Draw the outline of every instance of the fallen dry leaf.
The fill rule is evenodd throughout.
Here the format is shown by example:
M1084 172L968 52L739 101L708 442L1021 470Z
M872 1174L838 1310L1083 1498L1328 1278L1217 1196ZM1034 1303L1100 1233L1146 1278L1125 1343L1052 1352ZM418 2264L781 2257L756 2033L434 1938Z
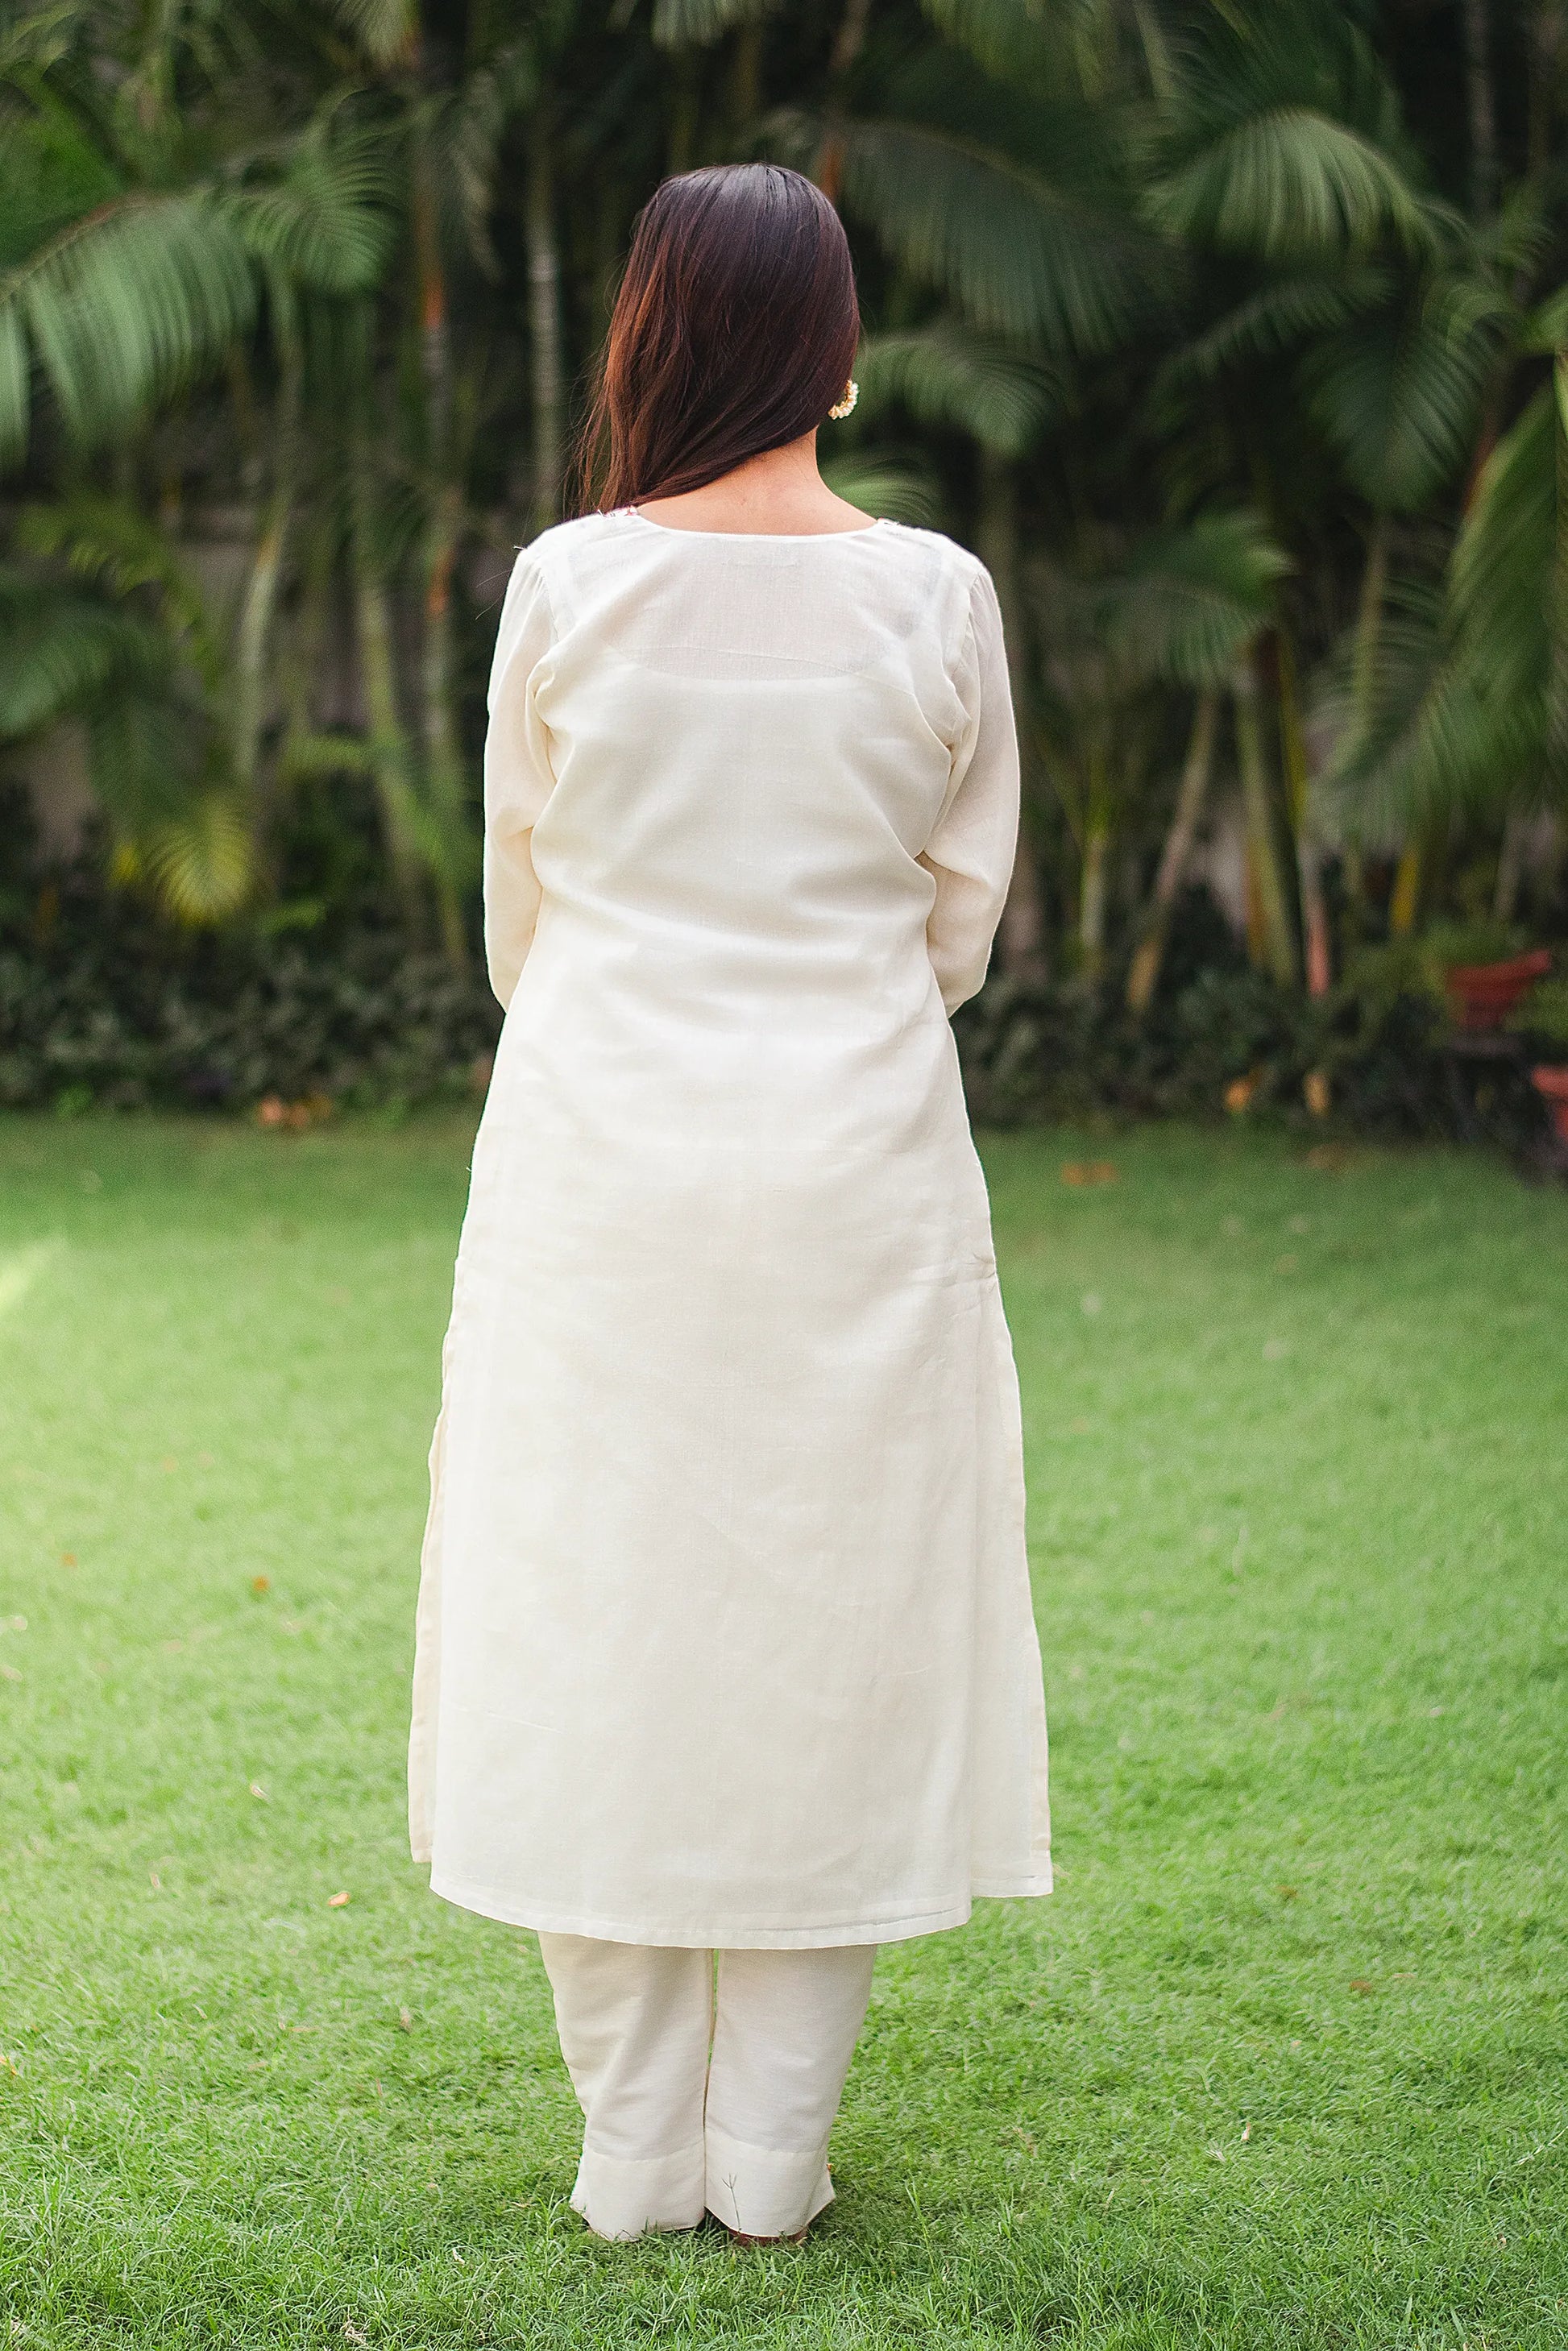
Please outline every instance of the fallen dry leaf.
M78 1564L78 1559L76 1553L69 1552L65 1552L60 1554L60 1563L68 1568L75 1568Z
M342 2331L344 2338L350 2343L358 2345L366 2345L369 2340L368 2335L353 2325L351 2321L344 2320Z
M1288 1901L1297 1898L1298 1889L1295 1886L1288 1885L1281 1885L1276 1888L1281 1899Z
M257 1574L252 1578L250 1587L253 1593L258 1595L264 1594L271 1589L270 1578L264 1574Z
M411 2011L404 2005L399 2011L398 2022L400 2028L406 2032L412 2032L413 2025L413 2020Z
M1372 1980L1363 1978L1350 1980L1349 1988L1353 1993L1360 1997L1369 1996L1375 1989Z
M1250 2137L1250 2126L1249 2122L1244 2126L1241 2136L1241 2143L1247 2143Z
M162 1890L162 1879L156 1869L150 1869L149 1875L151 1886L155 1890Z
M346 1890L342 1890L329 1898L328 1907L347 1907L350 1900L350 1894Z
M248 1782L248 1792L255 1799L266 1802L270 1802L269 1793L262 1784L254 1780Z

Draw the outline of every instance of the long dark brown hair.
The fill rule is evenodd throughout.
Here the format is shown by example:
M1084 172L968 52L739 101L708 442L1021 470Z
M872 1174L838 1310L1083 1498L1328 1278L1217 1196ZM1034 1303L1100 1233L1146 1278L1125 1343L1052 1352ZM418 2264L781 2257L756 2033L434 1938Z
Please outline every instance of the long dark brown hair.
M705 168L665 180L639 215L609 331L591 408L579 444L577 469L580 506L606 510L702 487L747 459L796 440L820 424L845 390L860 334L852 263L841 224L830 200L800 173L769 163Z

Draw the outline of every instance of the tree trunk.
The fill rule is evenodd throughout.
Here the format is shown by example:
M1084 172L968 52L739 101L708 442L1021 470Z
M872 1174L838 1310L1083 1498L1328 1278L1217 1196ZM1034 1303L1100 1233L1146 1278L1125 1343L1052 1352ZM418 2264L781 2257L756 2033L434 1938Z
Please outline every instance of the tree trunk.
M1401 852L1396 871L1389 908L1389 927L1394 937L1406 937L1413 935L1419 909L1423 866L1423 848L1418 839L1406 841Z
M672 61L672 85L666 109L666 174L672 177L692 169L696 162L700 97L699 64L694 49L684 46L675 50Z
M1358 744L1365 739L1374 714L1377 653L1380 646L1389 559L1390 517L1381 509L1374 517L1368 540L1360 593L1353 653L1352 689L1353 728Z
M1495 105L1491 69L1486 0L1461 0L1470 144L1472 209L1479 219L1490 218L1495 202L1497 165Z
M1085 824L1080 905L1079 937L1082 970L1091 980L1098 977L1103 967L1106 928L1107 872L1111 836L1108 812L1101 788L1092 789Z
M1009 460L982 449L979 461L978 552L990 571L1001 612L1013 705L1019 740L1022 785L1019 829L1012 876L998 934L1003 967L1012 977L1032 982L1044 978L1046 970L1042 905L1031 819L1035 784L1026 622L1020 586L1020 538L1016 470Z
M1364 743L1373 723L1377 653L1380 643L1388 564L1390 524L1388 516L1381 510L1374 515L1364 566L1353 647L1351 694L1351 737L1353 750ZM1362 848L1353 832L1344 851L1344 877L1347 894L1360 919L1365 918L1365 881Z
M440 246L436 193L426 133L416 131L413 179L413 239L419 279L421 361L425 398L428 517L425 536L423 622L420 684L420 726L429 802L442 844L434 876L444 948L455 969L465 970L469 956L460 892L467 848L463 769L455 708L455 656L452 608L452 587L461 528L462 501L453 447L453 363L445 278Z
M730 100L736 131L742 134L762 110L762 68L764 26L758 19L741 25L737 30L732 65Z
M280 313L277 323L280 374L273 442L273 478L239 614L235 639L232 737L235 776L242 793L254 799L268 673L268 658L289 521L298 487L303 360L295 319Z
M832 204L838 204L841 192L844 154L842 137L834 124L848 79L863 49L869 26L872 0L846 0L830 56L827 75L827 120L810 174Z
M1282 873L1259 707L1259 682L1254 661L1245 656L1233 672L1232 689L1239 765L1247 821L1248 842L1258 894L1264 955L1270 970L1281 987L1294 987L1297 977L1296 949Z
M549 123L542 109L534 127L528 173L526 223L528 266L534 438L533 536L560 520L564 456L565 397L559 311L559 258L556 227L553 160Z
M412 934L421 935L424 930L423 858L421 850L418 804L413 782L409 743L396 703L394 632L390 594L371 549L368 488L362 479L356 484L350 555L361 673L369 731L371 758L385 848L395 890Z
M1493 911L1495 919L1502 925L1511 924L1515 916L1521 881L1528 827L1522 813L1517 810L1510 810L1505 820L1496 877Z
M1275 633L1279 672L1281 742L1287 785L1287 799L1293 838L1299 891L1301 925L1308 994L1317 999L1326 996L1332 987L1332 960L1329 920L1322 877L1322 854L1312 826L1312 785L1305 736L1301 722L1292 645L1282 626Z
M1125 1000L1129 1010L1142 1016L1153 999L1164 957L1172 914L1186 874L1200 823L1211 774L1219 709L1218 692L1208 688L1198 698L1172 821L1166 835L1155 883L1148 926L1134 956L1128 977Z
M1531 183L1539 185L1550 166L1557 88L1565 18L1564 0L1540 0L1534 17L1530 42L1526 141L1526 175Z

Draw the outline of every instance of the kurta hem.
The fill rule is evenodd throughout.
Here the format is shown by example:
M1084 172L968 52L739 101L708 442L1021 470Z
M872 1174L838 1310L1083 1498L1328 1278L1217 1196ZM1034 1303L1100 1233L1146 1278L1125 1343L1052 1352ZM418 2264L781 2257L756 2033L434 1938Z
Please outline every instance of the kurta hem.
M577 1935L591 1939L664 1948L714 1949L776 1949L831 1948L896 1941L957 1928L968 1922L972 1901L965 1899L893 1917L861 1917L796 1926L760 1925L725 1918L711 1922L614 1918L579 1912L560 1911L485 1886L432 1873L431 1893L473 1913L532 1931ZM997 1881L974 1888L980 1898L1009 1898L1050 1894L1050 1872L1011 1883Z

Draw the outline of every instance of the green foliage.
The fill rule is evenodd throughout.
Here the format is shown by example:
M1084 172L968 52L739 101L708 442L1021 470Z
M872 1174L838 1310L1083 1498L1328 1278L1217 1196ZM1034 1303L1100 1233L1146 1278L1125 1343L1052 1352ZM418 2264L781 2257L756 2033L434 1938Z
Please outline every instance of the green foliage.
M1538 1041L1544 1048L1560 1052L1568 1051L1568 975L1549 977L1538 983L1510 1018L1509 1028Z
M1020 457L1061 412L1069 391L1065 375L1030 354L987 339L952 320L942 320L918 330L870 336L855 361L862 402L873 421L883 409L901 409L921 423L963 432L981 446L1008 457Z
M1388 272L1369 273L1365 289L1377 297L1320 337L1307 357L1301 376L1309 411L1339 458L1348 482L1376 509L1419 510L1457 475L1475 446L1482 408L1513 313L1505 294L1485 280L1453 271L1404 283Z
M291 1102L319 1095L346 1107L397 1107L467 1092L476 1061L492 1050L500 1017L481 975L455 975L438 954L412 954L392 925L366 922L318 937L308 921L301 931L260 925L179 942L125 908L110 919L69 898L50 935L0 944L0 1105L11 1108L250 1108L269 1093ZM227 850L217 827L203 834L198 816L190 838L154 832L174 871L166 889L210 891L222 883Z
M1200 515L1187 527L1152 534L1136 544L1123 574L1109 589L1101 623L1105 641L1133 674L1191 687L1217 686L1225 680L1239 655L1267 624L1274 608L1274 590L1292 569L1289 556L1270 539L1260 516L1245 511Z
M758 23L768 15L775 0L654 0L651 35L660 47L709 45L737 26Z
M57 231L0 277L0 464L21 459L28 444L31 369L39 369L71 434L90 444L131 423L152 396L166 392L216 356L250 325L256 303L256 279L237 220L211 193L162 195L128 190Z
M1412 254L1430 247L1437 231L1434 212L1411 183L1399 135L1395 95L1345 14L1330 6L1277 4L1242 17L1217 11L1186 47L1167 118L1164 156L1146 193L1148 216L1168 234L1272 261L1329 257L1373 248L1387 237Z
M1249 845L1276 967L1340 968L1388 922L1386 851L1441 917L1490 860L1500 906L1521 887L1535 932L1568 927L1561 879L1510 865L1530 811L1562 806L1568 770L1568 467L1543 365L1564 345L1563 99L1536 45L1485 44L1460 108L1373 8L1322 0L663 0L591 12L573 0L481 1L455 15L410 0L332 0L318 10L203 6L14 11L0 30L0 461L17 475L0 544L0 732L23 758L61 719L84 730L114 885L194 925L361 889L368 861L415 941L439 933L455 970L475 955L483 686L505 554L562 511L564 461L632 218L663 172L706 160L769 154L800 164L841 203L852 236L865 324L858 416L822 444L833 486L868 511L955 532L993 565L1006 610L1042 940L1007 931L1015 971L1114 961L1163 924L1155 879L1194 859L1237 797L1231 726L1207 701L1247 669ZM1521 59L1529 87L1504 103L1495 85ZM1496 155L1469 152L1490 98Z
M1051 355L1099 353L1113 346L1149 306L1148 262L1132 231L1026 167L958 135L916 124L856 120L841 128L843 194L852 213L866 220L904 266L957 302L979 327L1002 336L1039 341Z

